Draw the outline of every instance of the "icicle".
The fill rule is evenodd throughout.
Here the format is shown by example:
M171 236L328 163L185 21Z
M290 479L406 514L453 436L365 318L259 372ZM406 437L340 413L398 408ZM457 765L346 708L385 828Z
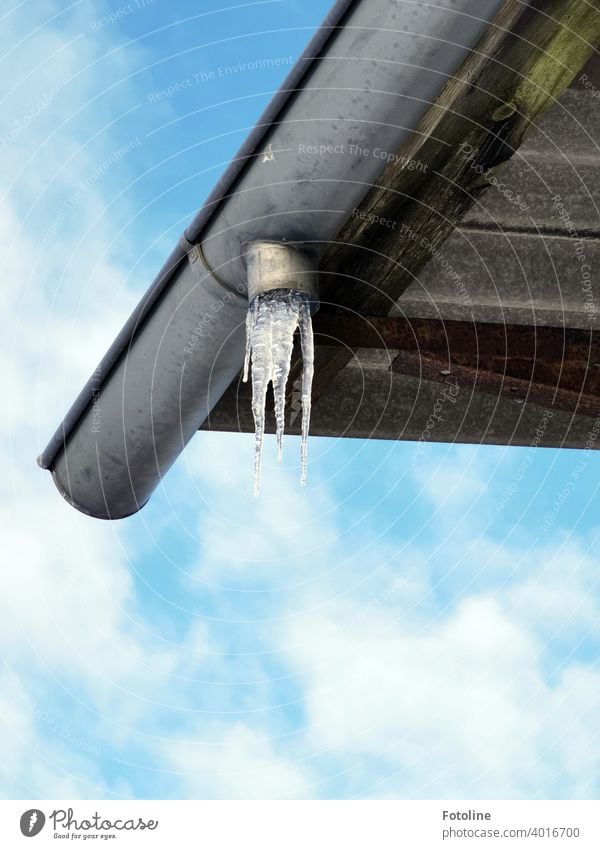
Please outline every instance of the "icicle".
M252 306L254 314L251 324L252 391L253 397L252 407L255 424L255 458L254 462L255 478L254 493L256 497L259 493L262 448L264 437L266 398L268 387L273 375L273 359L272 352L273 330L273 313L269 304L260 302Z
M248 381L250 363L252 340L252 335L255 322L255 302L249 305L246 317L246 347L243 377L243 381L244 383Z
M302 419L301 442L301 485L305 485L307 477L307 462L308 442L311 408L312 385L314 373L314 342L310 306L308 302L301 306L299 323L303 363L302 386Z
M310 307L310 296L304 293L290 290L278 290L256 297L250 306L246 324L247 333L246 356L243 380L247 382L250 362L252 366L253 412L255 424L255 495L259 494L262 447L264 439L266 397L269 381L273 385L278 453L278 460L282 458L285 417L285 390L290 371L294 332L300 328L302 350L304 363L302 383L302 433L301 454L302 466L301 483L305 484L307 469L307 445L310 415L310 399L314 365L314 351Z
M276 433L278 453L278 461L282 460L285 419L285 394L291 363L294 333L298 326L298 305L292 300L292 296L288 296L277 304L277 315L274 321L272 350L273 358L273 381L274 402L276 421Z

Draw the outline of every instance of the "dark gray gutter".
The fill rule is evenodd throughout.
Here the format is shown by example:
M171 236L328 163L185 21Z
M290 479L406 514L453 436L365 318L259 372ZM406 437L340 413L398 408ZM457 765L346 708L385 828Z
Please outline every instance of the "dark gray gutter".
M301 86L303 80L310 72L311 67L326 49L329 42L338 27L343 26L347 13L361 0L337 0L334 5L275 95L228 167L183 235L192 246L201 242L203 232L223 202L235 189L236 182L251 159L255 157L272 125L277 123L279 117L290 99ZM38 464L44 469L50 469L58 454L64 446L69 435L88 407L112 369L127 349L136 332L172 278L179 264L186 258L188 250L179 242L105 355L95 371L74 402L63 421L38 459Z
M323 251L407 139L503 5L502 0L438 0L435 4L413 0L341 0L334 8L133 313L37 462L51 471L61 493L76 509L99 518L124 518L140 509L241 369L244 356L244 328L247 303L245 253L248 242L308 243Z

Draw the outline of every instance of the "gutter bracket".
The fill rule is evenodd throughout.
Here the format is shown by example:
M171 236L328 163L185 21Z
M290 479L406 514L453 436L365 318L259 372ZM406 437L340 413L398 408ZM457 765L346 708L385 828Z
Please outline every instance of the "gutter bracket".
M179 244L186 254L190 266L196 279L200 282L205 280L209 277L230 294L245 300L247 299L246 286L240 283L235 289L231 287L212 270L207 261L201 243L191 243L184 232L179 240Z

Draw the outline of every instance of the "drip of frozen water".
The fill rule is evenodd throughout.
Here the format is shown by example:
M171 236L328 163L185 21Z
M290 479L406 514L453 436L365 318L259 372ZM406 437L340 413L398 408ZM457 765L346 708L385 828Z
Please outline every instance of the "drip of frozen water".
M262 447L264 438L266 398L269 382L273 385L275 407L278 460L282 459L285 418L285 391L290 370L294 332L299 328L303 360L302 398L301 483L305 484L307 473L307 448L311 406L311 390L314 371L314 348L311 315L311 295L293 290L276 290L256 296L250 305L246 324L247 338L243 381L248 381L250 361L252 365L252 407L255 424L255 495L259 494Z

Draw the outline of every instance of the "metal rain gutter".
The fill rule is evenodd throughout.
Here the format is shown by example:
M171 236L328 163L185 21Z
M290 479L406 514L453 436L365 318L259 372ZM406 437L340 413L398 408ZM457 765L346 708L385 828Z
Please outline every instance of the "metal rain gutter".
M270 241L307 246L319 258L395 154L477 42L502 6L502 0L438 0L436 5L408 0L338 0L227 170L183 236L68 413L37 463L51 471L60 493L76 508L96 518L121 519L139 510L241 369L244 357L244 330L247 307L246 250L251 242Z

